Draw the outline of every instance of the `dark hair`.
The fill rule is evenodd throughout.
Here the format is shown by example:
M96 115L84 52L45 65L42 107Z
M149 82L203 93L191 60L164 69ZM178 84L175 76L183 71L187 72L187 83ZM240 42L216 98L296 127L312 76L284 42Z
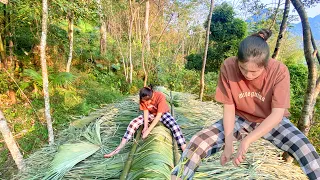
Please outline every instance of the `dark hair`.
M141 88L139 93L140 101L145 100L146 100L146 101L151 99L153 94L153 89L152 85L149 85L149 87L145 87Z
M267 29L263 29L256 33L251 35L242 40L239 46L237 55L238 57L238 61L245 63L249 61L253 61L259 65L257 66L267 66L269 60L270 52L269 47L266 41L272 35L272 31Z

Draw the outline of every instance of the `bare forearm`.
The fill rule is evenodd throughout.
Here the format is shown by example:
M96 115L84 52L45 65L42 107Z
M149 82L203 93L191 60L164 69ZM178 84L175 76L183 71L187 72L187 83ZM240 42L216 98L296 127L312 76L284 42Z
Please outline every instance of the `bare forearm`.
M225 135L225 145L228 146L232 146L233 138L233 133L235 121L235 107L234 105L224 104L223 122L224 131Z
M144 126L147 127L148 127L148 118L149 114L148 110L144 110L143 112L144 120Z
M283 117L285 109L279 108L274 108L273 107L272 112L255 130L248 134L249 135L245 138L249 141L250 144L263 136L269 132L280 123Z
M154 128L159 121L162 115L162 113L157 113L156 117L155 118L150 125L149 130L150 128L150 131Z

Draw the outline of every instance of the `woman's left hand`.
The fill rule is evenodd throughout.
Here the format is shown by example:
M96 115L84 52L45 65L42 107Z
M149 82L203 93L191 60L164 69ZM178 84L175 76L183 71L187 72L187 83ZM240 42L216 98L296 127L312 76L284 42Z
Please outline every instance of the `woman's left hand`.
M149 135L150 131L149 129L148 129L144 131L142 135L143 140L144 139Z
M241 162L242 163L245 159L245 154L246 154L248 149L250 145L250 144L245 137L241 142L238 148L237 153L234 159L233 158L233 162L234 166L239 166Z

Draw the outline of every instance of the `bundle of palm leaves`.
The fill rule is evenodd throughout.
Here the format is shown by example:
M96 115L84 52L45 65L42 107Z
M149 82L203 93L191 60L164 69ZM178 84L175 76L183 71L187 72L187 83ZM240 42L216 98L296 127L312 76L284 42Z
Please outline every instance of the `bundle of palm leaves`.
M172 139L171 135L170 130L162 125L157 125L152 131L152 132L145 141L139 143L141 144L138 149L134 155L133 160L130 171L127 177L127 179L131 180L143 178L162 179L169 179L171 170L173 167L173 158Z
M173 150L171 133L168 129L160 125L155 127L146 140L130 141L120 153L109 159L104 159L102 154L112 151L119 143L124 133L129 122L134 118L139 115L138 104L138 97L130 97L120 102L107 105L87 116L73 122L69 128L57 134L56 146L47 146L31 155L26 161L27 165L27 170L15 176L15 179L115 179L119 179L127 161L133 162L129 165L128 174L125 175L126 179L169 179L171 171L173 167ZM205 159L196 173L194 179L307 179L299 167L292 164L287 164L279 158L280 151L267 141L258 141L252 144L246 156L246 161L236 168L230 163L222 167L219 162L220 153ZM173 100L178 107L175 108L175 116L188 142L193 135L204 127L209 126L214 122L222 117L222 110L221 106L213 102L199 102L194 95L182 93L173 92ZM165 88L159 89L169 96L169 92ZM134 143L137 147L137 150L132 150Z

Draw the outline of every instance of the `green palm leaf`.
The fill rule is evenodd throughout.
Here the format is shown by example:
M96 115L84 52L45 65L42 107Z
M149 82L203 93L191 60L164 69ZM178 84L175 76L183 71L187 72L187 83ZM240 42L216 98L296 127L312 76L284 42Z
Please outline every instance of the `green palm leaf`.
M23 72L23 76L28 77L38 86L42 88L42 75L39 73L31 69L25 69Z
M98 150L100 149L100 146L93 144L85 142L81 142L83 143L69 144L65 144L61 146L60 147L54 159L51 163L50 170L47 174L43 179L48 180L55 180L62 179L65 173L69 171L73 166L90 156Z
M72 74L67 72L61 72L57 74L54 74L50 75L50 83L55 87L60 87L64 86L71 85L71 84L75 78L76 77Z

